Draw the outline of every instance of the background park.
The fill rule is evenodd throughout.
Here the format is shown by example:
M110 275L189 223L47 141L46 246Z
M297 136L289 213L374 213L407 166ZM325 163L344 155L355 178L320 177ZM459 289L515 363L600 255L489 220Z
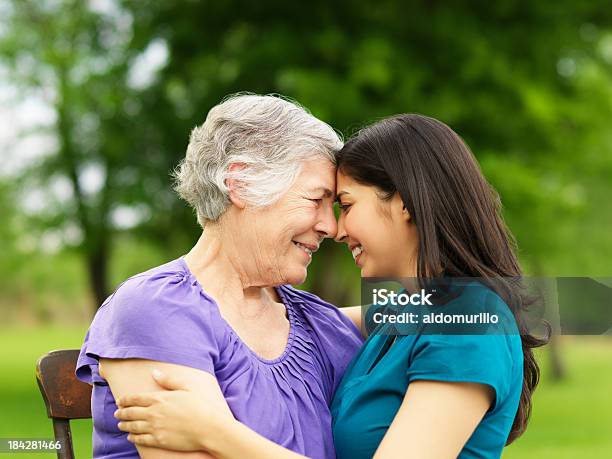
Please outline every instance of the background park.
M169 174L184 154L190 132L225 95L239 91L282 94L294 98L347 137L369 122L399 112L418 112L441 119L463 136L476 155L486 176L501 194L506 222L517 237L523 269L530 276L612 276L612 9L607 1L371 1L295 2L60 0L5 0L0 3L0 431L0 437L52 437L52 430L34 379L36 358L52 349L79 347L97 306L124 278L184 254L200 236L192 211L173 194ZM531 423L525 435L504 451L504 458L608 458L612 453L612 339L608 336L566 336L538 352L544 375L535 396ZM340 306L359 303L359 274L347 249L328 240L314 258L305 287ZM77 457L91 457L91 421L72 423Z

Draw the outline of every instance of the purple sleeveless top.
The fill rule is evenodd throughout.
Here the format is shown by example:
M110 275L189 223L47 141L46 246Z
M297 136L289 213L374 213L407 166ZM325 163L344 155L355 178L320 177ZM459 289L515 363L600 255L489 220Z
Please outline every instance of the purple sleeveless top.
M277 291L286 307L290 324L289 338L283 355L273 360L262 359L246 346L222 317L214 300L205 293L181 257L163 265L129 278L100 307L86 335L77 364L76 375L81 380L92 384L93 458L138 458L137 449L126 439L127 435L118 429L113 413L117 408L108 384L98 373L98 358L140 358L188 366L214 374L234 417L267 438L287 448L312 458L335 458L329 405L348 364L362 343L360 332L338 309L314 295L286 285L278 287Z

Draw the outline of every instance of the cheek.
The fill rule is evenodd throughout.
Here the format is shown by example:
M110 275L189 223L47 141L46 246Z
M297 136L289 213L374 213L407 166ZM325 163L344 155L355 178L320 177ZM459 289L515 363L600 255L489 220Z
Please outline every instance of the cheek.
M354 239L366 248L374 248L376 244L376 239L379 237L377 232L378 224L376 220L377 216L373 221L372 215L368 210L362 207L353 208L345 215L344 224L345 230L350 238Z
M345 216L344 223L345 229L349 236L355 239L365 246L374 245L379 234L379 217L375 214L371 213L366 207L353 207Z
M373 255L378 255L386 259L395 258L397 247L397 242L393 227L385 217L374 214L373 218L370 218L363 223L360 240L365 247L367 251Z
M312 209L302 207L298 209L293 209L276 218L270 225L271 229L266 236L275 250L286 251L288 246L293 245L291 241L303 234L310 232L315 224L316 220L316 212ZM269 237L273 234L273 237Z
M294 211L293 213L286 216L287 222L287 226L293 234L291 235L294 236L309 232L315 226L317 219L317 211L314 207L304 206Z

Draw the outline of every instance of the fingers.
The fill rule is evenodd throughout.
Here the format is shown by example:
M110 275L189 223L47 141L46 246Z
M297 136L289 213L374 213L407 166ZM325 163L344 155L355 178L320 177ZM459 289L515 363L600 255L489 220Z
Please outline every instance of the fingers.
M130 433L127 438L131 442L138 445L144 446L157 447L161 446L155 439L154 435L148 434L134 434Z
M168 390L187 390L188 388L186 383L175 376L169 375L156 369L152 371L152 375L155 381L162 387Z
M146 408L132 406L134 407L120 408L114 412L114 417L122 421L131 421L146 420L148 412Z
M123 396L119 398L116 402L118 407L124 407L135 406L146 407L150 406L156 402L156 399L153 393L145 393L143 394L135 394Z
M137 434L147 434L152 432L151 427L147 421L123 421L118 423L118 428L125 432Z

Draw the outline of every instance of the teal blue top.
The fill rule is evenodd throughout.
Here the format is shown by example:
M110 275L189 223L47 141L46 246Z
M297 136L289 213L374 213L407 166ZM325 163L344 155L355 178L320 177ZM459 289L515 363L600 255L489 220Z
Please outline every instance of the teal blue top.
M522 388L523 372L523 356L520 336L508 307L495 293L485 288L479 288L476 296L470 294L470 310L491 310L490 304L512 321L512 329L483 334L466 335L450 334L427 334L427 326L421 327L417 333L396 337L374 332L366 341L349 366L336 392L331 407L334 439L337 459L359 459L372 457L399 409L410 383L417 380L429 380L455 382L471 382L489 385L495 390L494 402L459 454L458 458L500 458L518 408Z

